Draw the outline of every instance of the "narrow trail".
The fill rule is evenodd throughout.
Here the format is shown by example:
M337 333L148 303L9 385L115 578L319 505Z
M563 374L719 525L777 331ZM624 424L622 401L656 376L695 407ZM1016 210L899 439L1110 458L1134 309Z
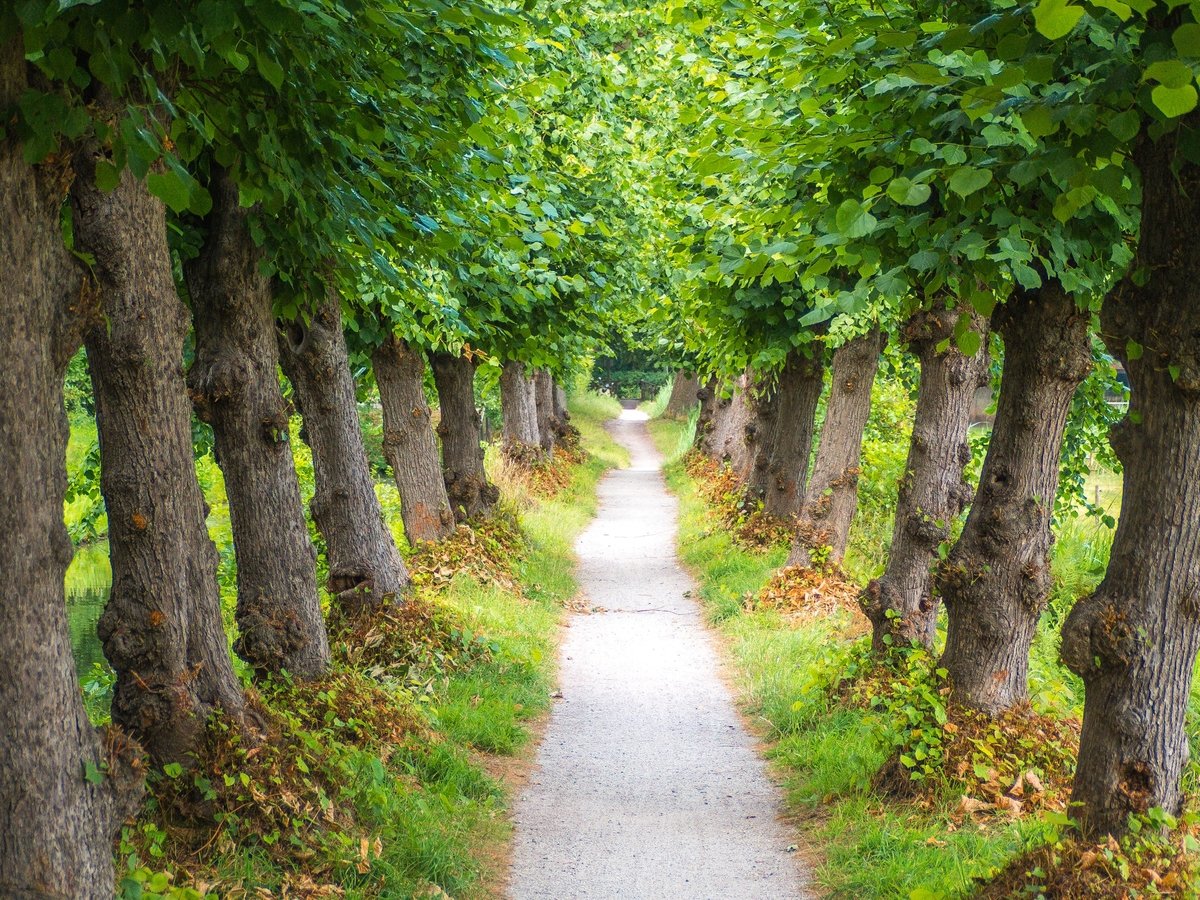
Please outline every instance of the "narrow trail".
M802 863L787 851L791 837L778 820L779 799L719 673L720 660L697 603L686 595L695 587L675 553L677 505L661 477L661 459L649 437L643 414L628 410L610 428L632 455L632 467L609 473L600 484L600 514L577 542L580 588L595 613L573 615L561 650L560 689L530 782L518 802L510 890L511 898L782 898L807 896Z

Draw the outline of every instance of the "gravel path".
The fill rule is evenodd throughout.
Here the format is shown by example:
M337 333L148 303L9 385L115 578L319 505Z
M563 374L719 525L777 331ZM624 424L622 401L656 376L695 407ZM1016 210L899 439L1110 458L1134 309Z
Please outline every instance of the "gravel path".
M649 437L642 414L628 410L611 427L616 438L632 452L632 467L607 474L600 486L601 512L577 543L581 591L595 612L572 616L561 652L560 689L530 781L518 802L510 891L512 898L783 898L808 896L802 863L786 850L792 838L776 818L780 801L718 671L720 659L696 603L685 595L695 587L675 555L677 505L662 481L659 457Z

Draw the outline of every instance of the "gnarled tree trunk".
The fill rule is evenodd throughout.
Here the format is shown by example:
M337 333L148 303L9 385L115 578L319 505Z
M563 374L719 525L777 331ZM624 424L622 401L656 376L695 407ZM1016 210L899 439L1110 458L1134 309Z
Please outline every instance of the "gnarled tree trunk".
M234 648L259 674L286 670L300 679L318 678L329 662L328 639L317 596L314 552L306 526L289 437L289 410L281 394L270 282L259 270L261 254L250 236L246 210L239 208L237 187L224 171L212 179L213 208L207 220L208 233L199 256L184 267L193 308L196 351L188 382L198 416L213 426L217 458L224 475L237 561L238 599L235 616L240 632Z
M779 434L778 408L780 397L778 382L772 378L754 377L748 392L753 418L746 430L747 440L751 456L743 504L754 507L763 502L770 473L770 463Z
M700 453L715 459L713 444L713 434L717 409L721 399L719 395L719 381L714 377L706 380L697 395L700 402L700 408L694 440L694 446Z
M390 336L372 353L372 364L381 399L384 434L383 449L392 469L401 501L401 514L408 543L415 546L419 542L440 540L454 531L455 523L447 494L424 386L425 358L397 337Z
M976 391L988 378L987 323L977 316L972 326L982 337L978 351L970 358L961 353L953 339L954 326L964 310L940 308L917 313L906 325L903 337L920 364L921 376L906 467L899 489L891 546L884 576L871 582L860 599L873 626L872 647L881 653L890 645L905 645L915 642L932 648L936 631L937 603L932 591L932 568L940 545L950 537L953 523L970 502L971 492L962 475L971 458L967 436Z
M534 371L533 379L535 406L541 449L547 458L552 458L556 439L555 416L554 383L549 371L542 369Z
M1057 489L1062 441L1072 397L1091 367L1088 318L1056 281L1036 291L1018 291L995 312L994 321L1005 342L1005 356L996 419L974 502L961 536L936 575L936 584L948 611L948 633L942 664L948 670L955 702L995 715L1027 698L1028 653L1051 582L1050 551L1053 541L1049 522Z
M245 706L241 685L233 670L222 619L217 576L218 555L207 531L205 502L196 477L192 439L192 410L183 371L183 343L188 331L188 313L177 295L168 248L164 205L125 169L116 188L107 192L96 188L94 168L100 149L91 147L76 155L77 180L73 187L74 233L79 249L93 255L102 316L85 333L102 458L101 486L108 514L112 589L98 628L106 656L117 675L112 705L112 719L135 737L158 764L185 762L202 737L206 718L217 707L236 720Z
M505 452L514 459L525 464L532 463L541 456L538 414L536 406L535 387L533 378L526 375L526 364L516 361L504 362L499 379L503 422L502 437Z
M61 519L66 483L64 464L68 428L62 400L63 372L80 339L68 306L81 298L79 275L63 245L59 221L64 173L37 171L23 160L23 148L12 128L0 141L0 197L5 223L0 230L0 469L5 475L0 487L0 749L0 895L17 898L54 897L108 900L114 895L112 838L141 795L141 776L127 742L115 728L103 734L91 725L84 710L71 650L64 593L64 575L74 551ZM25 57L20 39L0 43L0 108L13 109L27 85Z
M329 570L327 587L341 609L351 617L376 608L398 596L408 584L408 574L383 517L370 472L357 411L357 399L343 330L340 297L331 289L309 323L281 323L278 339L283 370L291 382L304 423L303 436L313 453L315 491L311 504L312 517L325 542Z
M775 429L767 462L763 492L763 509L766 514L778 518L787 518L798 514L804 494L815 431L815 416L824 382L824 349L819 346L811 352L795 348L789 352L779 377L774 425Z
M1125 466L1123 504L1106 576L1094 594L1076 605L1064 628L1062 657L1087 685L1084 720L1073 794L1086 833L1123 833L1129 815L1157 806L1178 815L1182 804L1180 777L1189 755L1185 721L1200 633L1200 340L1200 258L1193 247L1200 222L1200 166L1182 160L1177 144L1182 129L1152 144L1144 135L1134 157L1142 173L1143 195L1140 247L1131 271L1149 275L1141 286L1128 277L1105 302L1101 318L1106 342L1123 361L1131 383L1130 415L1113 431L1113 446ZM1200 116L1192 115L1181 126L1196 129ZM1136 344L1144 348L1140 356L1128 351Z
M884 341L878 328L852 339L835 352L832 363L831 391L812 475L798 517L796 535L788 561L789 565L812 566L816 554L828 547L828 561L839 562L844 555L856 506L862 441L870 410L872 388Z
M554 412L555 418L564 424L568 422L570 418L568 410L568 398L565 390L559 383L554 383Z
M463 522L485 515L492 509L499 497L498 489L488 481L484 468L480 418L475 406L473 383L476 363L465 356L440 352L429 355L439 397L440 419L437 431L442 440L443 452L443 473L448 496L456 519Z
M686 419L699 403L698 394L701 386L696 374L682 370L676 373L672 387L672 391L664 411L664 417L671 418Z
M700 444L702 450L716 461L726 463L739 479L744 481L748 478L753 462L752 444L747 439L753 439L753 429L754 415L752 399L749 395L752 380L748 372L735 379L728 397L722 396L717 399L713 408L711 422L706 424L705 432Z

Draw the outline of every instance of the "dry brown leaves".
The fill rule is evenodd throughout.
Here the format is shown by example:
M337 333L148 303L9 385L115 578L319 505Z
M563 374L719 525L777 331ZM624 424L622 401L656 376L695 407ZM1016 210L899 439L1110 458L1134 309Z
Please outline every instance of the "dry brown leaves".
M797 625L825 619L843 612L846 623L843 634L854 637L869 632L870 624L857 601L861 590L858 585L849 580L837 566L830 566L814 568L796 565L781 568L757 594L748 594L742 604L748 609L768 608L779 611L790 624Z
M522 587L512 568L512 560L522 557L525 541L514 511L498 509L492 516L469 525L459 525L452 535L440 542L422 544L409 561L409 573L414 585L423 588L439 588L449 584L456 576L465 575L484 585L493 586L517 595L522 595Z
M792 537L793 523L767 515L759 509L746 509L744 484L730 468L693 449L684 458L685 471L696 484L699 493L714 511L721 526L730 532L737 544L747 549L760 551L788 544Z
M1119 841L1110 836L1095 842L1072 838L1039 847L1014 859L992 879L976 887L972 896L989 900L1019 896L1043 896L1063 900L1092 900L1097 897L1115 900L1155 897L1200 897L1200 859L1195 851L1200 834L1194 822L1165 835L1156 835L1147 840L1131 837Z

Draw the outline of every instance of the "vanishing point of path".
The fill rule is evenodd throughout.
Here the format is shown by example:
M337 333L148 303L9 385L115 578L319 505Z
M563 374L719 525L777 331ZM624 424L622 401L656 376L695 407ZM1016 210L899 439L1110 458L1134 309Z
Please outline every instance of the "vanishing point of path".
M572 616L561 651L560 689L530 781L518 802L510 893L514 900L592 898L788 898L807 896L802 863L787 851L792 838L778 820L779 799L718 671L720 660L697 603L688 596L694 586L675 553L677 505L663 483L660 458L649 437L643 414L628 411L611 426L616 439L631 451L632 467L609 473L600 484L600 514L577 542L580 587L592 613Z

